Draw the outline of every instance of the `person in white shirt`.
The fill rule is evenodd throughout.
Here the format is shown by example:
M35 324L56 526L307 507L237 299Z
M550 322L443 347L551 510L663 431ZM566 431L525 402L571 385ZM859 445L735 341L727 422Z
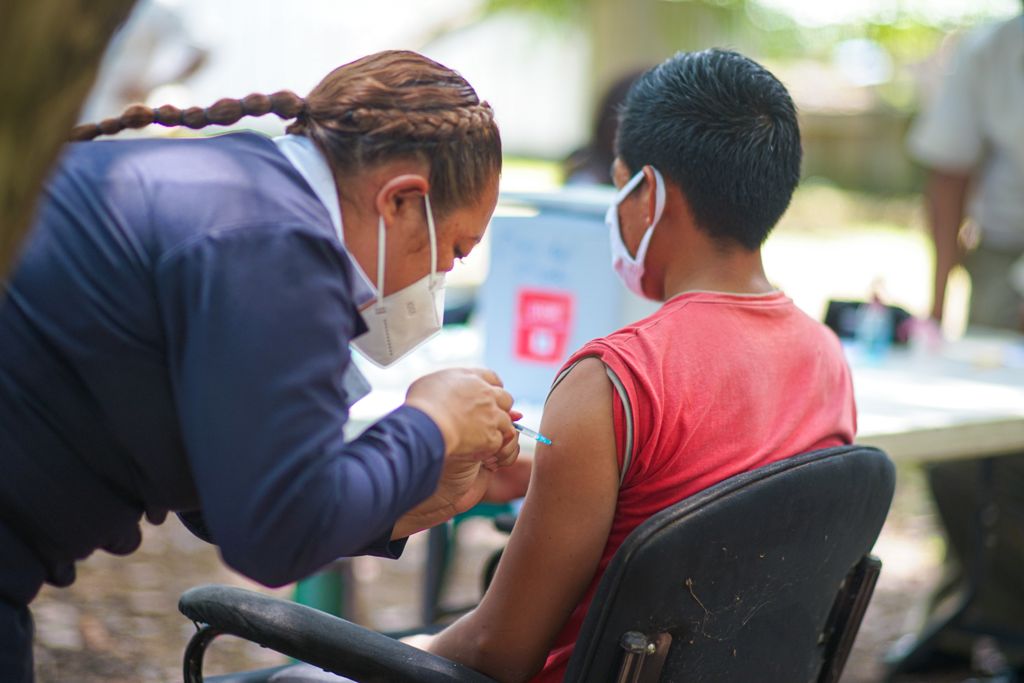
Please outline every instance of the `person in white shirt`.
M952 268L962 262L972 279L969 325L1021 331L1024 325L1024 286L1017 285L1015 272L1024 266L1024 14L966 35L959 45L944 81L911 130L907 143L912 156L927 168L926 204L935 247L935 273L932 318L941 323L947 279ZM1006 454L989 462L991 483L987 493L979 484L984 473L981 460L965 460L931 465L926 468L930 487L948 542L944 577L930 599L927 624L912 644L918 653L901 664L904 671L969 664L977 640L962 627L938 624L968 589L966 570L975 556L980 536L977 521L982 513L992 521L986 532L986 562L978 578L978 588L959 624L986 633L1024 633L1024 454ZM1008 638L996 639L1011 666L1024 670L1024 647ZM973 228L974 240L961 240L961 229L966 217ZM891 654L893 662L910 650L905 640ZM925 635L938 628L934 640ZM977 242L968 249L963 246L969 241Z
M1024 16L1019 15L1002 23L985 27L963 38L946 78L911 130L908 142L910 154L928 169L926 200L936 253L935 283L932 315L937 321L942 319L946 281L951 269L962 259L972 279L970 324L1022 330L1022 294L1011 284L1011 270L1024 253ZM981 233L977 247L964 254L957 236L966 217Z

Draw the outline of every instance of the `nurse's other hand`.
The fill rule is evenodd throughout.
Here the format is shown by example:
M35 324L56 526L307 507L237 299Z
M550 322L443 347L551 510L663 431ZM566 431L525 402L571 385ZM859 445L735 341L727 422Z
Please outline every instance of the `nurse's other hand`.
M508 466L504 466L492 473L490 480L481 500L488 503L506 503L524 497L526 494L532 470L532 459L527 457L521 457Z
M442 433L446 447L446 457L482 462L494 457L516 434L510 413L513 401L496 374L491 370L453 368L432 373L415 381L407 391L406 404L421 410L433 419Z
M446 458L436 489L431 496L404 514L394 525L392 539L402 538L444 522L456 515L468 510L484 499L494 502L503 502L524 496L530 473L529 463L525 468L516 467L520 450L518 432L513 432L512 436L495 452L481 462L453 457ZM517 421L522 415L516 411L510 411L509 418Z
M493 473L478 462L449 458L445 461L437 487L432 495L400 517L393 528L392 539L403 538L422 530L438 525L478 504L489 486Z

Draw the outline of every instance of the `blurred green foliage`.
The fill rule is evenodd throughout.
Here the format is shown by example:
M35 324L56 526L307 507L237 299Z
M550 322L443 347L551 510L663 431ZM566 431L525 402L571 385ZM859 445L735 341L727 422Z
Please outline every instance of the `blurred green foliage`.
M857 16L837 1L833 16L848 19L807 25L782 9L778 0L481 0L485 14L512 11L536 15L542 24L561 30L569 25L585 30L591 45L592 90L597 93L617 76L641 64L653 64L677 50L692 50L718 46L737 49L763 62L787 84L798 99L805 152L803 169L806 176L824 178L834 185L876 195L900 195L919 191L922 174L906 155L903 140L922 99L924 75L938 71L933 57L950 34L1019 10L1019 3L1006 0L973 0L960 6L921 0L891 0ZM804 21L815 21L821 11L800 16ZM856 59L858 50L865 70L857 71Z
M736 42L767 58L827 58L832 48L842 40L863 38L875 41L885 48L896 64L913 63L926 58L951 31L980 22L998 14L998 2L992 0L977 2L957 20L894 1L890 10L863 21L811 27L802 26L786 13L754 0L628 0L632 2L654 2L666 5L691 5L705 16L714 17L731 34ZM486 13L514 10L533 13L554 21L576 21L594 0L484 0Z

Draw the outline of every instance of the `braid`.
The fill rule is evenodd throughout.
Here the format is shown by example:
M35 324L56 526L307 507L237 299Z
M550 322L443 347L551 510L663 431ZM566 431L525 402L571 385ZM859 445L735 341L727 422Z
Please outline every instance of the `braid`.
M153 108L139 104L130 106L118 117L76 127L71 131L70 140L81 141L153 124L201 129L210 125L231 125L246 116L261 116L272 113L282 119L294 119L286 128L287 133L307 136L324 153L334 173L341 175L360 171L368 165L399 158L416 158L428 164L432 207L441 212L476 201L487 184L494 181L501 170L501 140L492 109L458 73L414 52L384 51L346 64L329 73L304 99L287 90L268 95L254 93L240 99L220 99L208 108L193 107L182 109L169 105Z
M209 125L232 125L245 116L262 116L271 112L282 119L302 118L307 109L306 101L293 92L284 90L269 95L251 94L240 100L228 98L220 99L208 108L190 107L183 110L168 104L154 109L141 104L130 105L119 117L106 119L97 123L80 125L73 128L69 137L72 142L90 140L100 135L113 135L127 128L142 128L153 123L168 127L183 126L193 129L201 129Z
M489 130L493 120L493 112L490 106L485 102L477 104L454 108L423 111L402 112L397 115L386 115L376 128L371 130L369 134L390 135L406 135L415 139L446 141L465 138L482 134Z
M488 134L494 127L493 110L487 102L482 102L451 108L409 109L357 106L344 110L340 116L333 110L324 115L314 109L309 112L309 117L322 126L335 132L363 136L375 136L381 138L401 138L414 140L444 142ZM306 121L300 120L288 126L288 133L304 134L307 128Z

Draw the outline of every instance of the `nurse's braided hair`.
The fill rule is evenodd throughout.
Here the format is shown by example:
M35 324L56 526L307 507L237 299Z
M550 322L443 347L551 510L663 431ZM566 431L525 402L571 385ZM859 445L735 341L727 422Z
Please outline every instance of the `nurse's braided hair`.
M113 135L127 128L141 128L154 123L169 127L183 126L194 129L200 129L210 125L232 125L245 116L261 116L272 112L283 119L295 118L302 113L306 103L299 96L289 91L281 91L271 95L253 94L241 99L223 98L207 108L191 107L183 110L171 105L152 108L142 104L132 104L119 117L106 119L96 123L80 125L72 129L70 137L72 141L90 140L101 135Z
M397 158L418 158L429 164L432 205L441 213L474 201L501 168L501 141L491 108L458 73L417 53L406 51L384 51L346 64L329 73L304 99L287 90L268 95L253 94L241 99L222 98L208 108L192 107L183 110L169 105L153 108L138 104L128 107L121 116L74 128L69 139L76 141L90 140L100 135L113 135L127 128L142 128L152 123L198 129L211 125L232 125L245 116L259 116L272 113L283 119L295 119L286 132L311 138L327 156L335 173L350 174L365 166Z

